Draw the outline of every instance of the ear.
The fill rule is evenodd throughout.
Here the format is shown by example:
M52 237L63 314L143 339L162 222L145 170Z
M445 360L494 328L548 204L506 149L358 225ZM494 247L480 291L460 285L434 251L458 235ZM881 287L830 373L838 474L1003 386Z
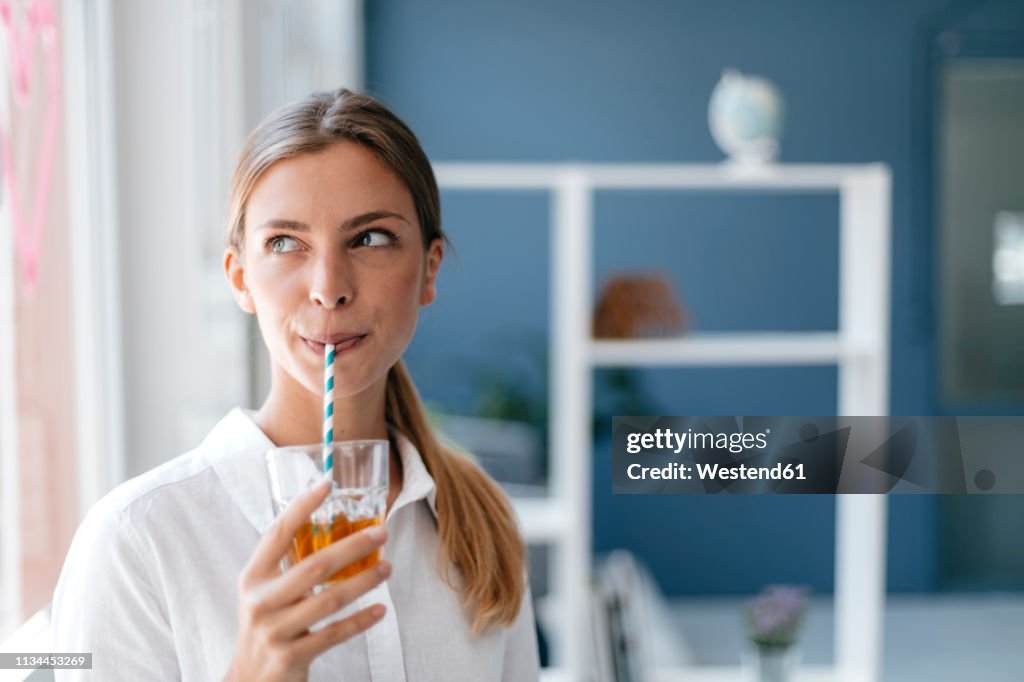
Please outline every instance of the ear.
M252 314L256 312L252 297L245 280L245 268L240 255L234 246L230 246L225 249L223 263L226 277L232 289L235 300L243 311Z
M436 299L436 281L444 253L443 240L440 238L435 238L431 242L426 254L426 267L421 290L420 305L425 306L430 305Z

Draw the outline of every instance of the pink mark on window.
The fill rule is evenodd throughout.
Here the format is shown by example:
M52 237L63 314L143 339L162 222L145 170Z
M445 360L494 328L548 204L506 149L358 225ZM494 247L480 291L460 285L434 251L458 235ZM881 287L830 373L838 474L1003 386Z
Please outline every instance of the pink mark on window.
M37 40L41 47L45 78L44 86L45 110L42 134L39 142L35 180L27 187L21 188L13 164L10 121L0 122L0 149L5 193L10 203L16 250L20 262L25 285L30 294L34 292L37 281L43 231L52 183L52 173L60 121L60 69L58 47L58 30L54 8L50 0L29 0L25 10L24 26L16 26L10 0L0 0L0 14L9 52L9 77L15 103L22 109L30 102L35 85L31 79ZM22 205L20 192L23 188L31 204L31 214L26 218Z

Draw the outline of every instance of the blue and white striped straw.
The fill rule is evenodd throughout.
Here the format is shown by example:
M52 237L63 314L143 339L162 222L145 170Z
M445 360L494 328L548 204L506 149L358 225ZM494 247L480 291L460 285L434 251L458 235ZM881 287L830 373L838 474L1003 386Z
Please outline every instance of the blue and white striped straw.
M324 473L329 472L333 465L333 458L331 445L333 440L333 410L335 345L327 342L325 349L324 382L325 382L324 403L323 437L324 451Z

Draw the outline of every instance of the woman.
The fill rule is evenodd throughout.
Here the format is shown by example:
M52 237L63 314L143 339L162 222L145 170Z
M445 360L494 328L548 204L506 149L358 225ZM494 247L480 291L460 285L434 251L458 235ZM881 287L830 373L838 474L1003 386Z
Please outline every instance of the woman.
M94 653L92 672L58 671L57 679L153 680L537 680L537 648L525 568L525 550L506 497L477 466L438 444L401 358L415 330L419 307L433 303L446 238L440 227L439 193L428 160L411 130L373 98L341 90L314 94L271 115L248 137L233 178L225 272L240 308L256 315L272 361L272 389L259 411L235 409L220 422L197 449L118 487L93 508L74 537L54 598L54 650ZM273 520L262 454L270 447L318 442L321 432L324 344L336 343L334 422L335 439L391 438L392 450L386 531L358 533L317 553L282 573L278 566L299 526L326 496L326 487L304 495ZM307 598L307 590L339 568L384 544L387 561Z

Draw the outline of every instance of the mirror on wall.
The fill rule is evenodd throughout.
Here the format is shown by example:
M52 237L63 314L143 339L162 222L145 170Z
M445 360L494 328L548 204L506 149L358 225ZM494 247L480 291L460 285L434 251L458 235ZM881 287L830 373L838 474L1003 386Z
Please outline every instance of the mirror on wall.
M940 244L939 269L940 302L938 319L940 386L944 402L958 404L1024 402L1024 53L1021 58L956 57L946 59L939 65L938 80L936 143L937 178L935 214Z
M930 95L923 102L927 116L919 121L928 134L929 166L920 169L930 184L923 215L935 247L934 276L931 280L935 304L935 409L946 414L1024 414L1024 11L1012 8L1014 20L973 11L929 35L927 70L920 74ZM1024 548L1008 525L1024 516L1024 496L940 496L937 510L939 557L937 587L951 591L1015 590L1024 588ZM986 433L993 449L1019 447L1019 436L1009 428Z

